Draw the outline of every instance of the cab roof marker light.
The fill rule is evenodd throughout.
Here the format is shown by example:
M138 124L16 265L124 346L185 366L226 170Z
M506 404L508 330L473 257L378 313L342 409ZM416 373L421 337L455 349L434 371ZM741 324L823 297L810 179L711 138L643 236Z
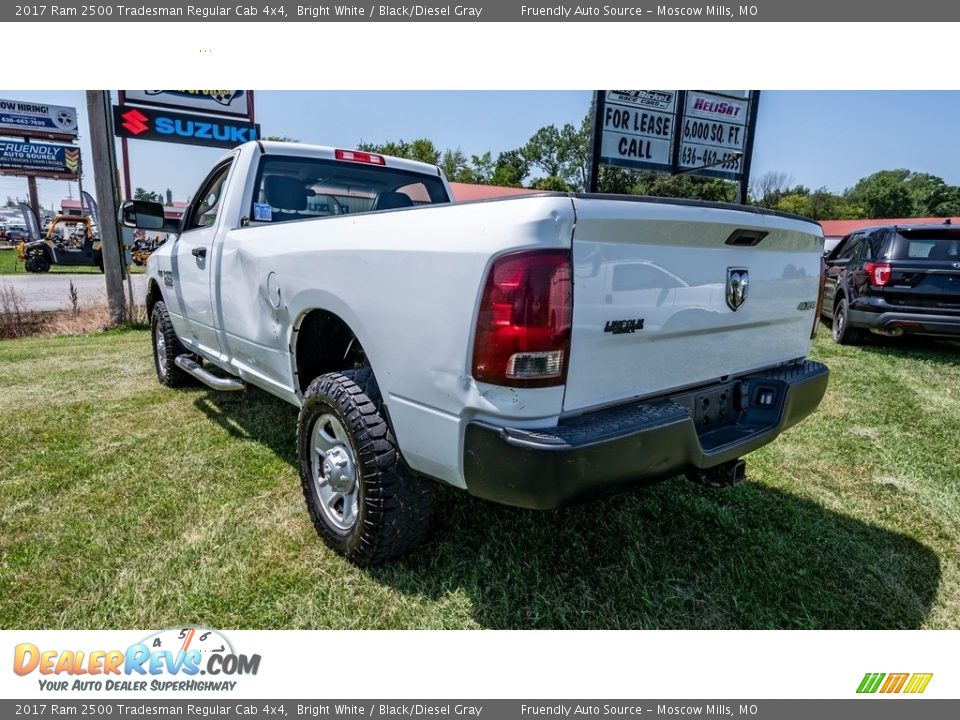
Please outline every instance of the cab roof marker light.
M384 156L366 152L340 149L335 149L335 158L339 160L364 163L381 166L386 165Z

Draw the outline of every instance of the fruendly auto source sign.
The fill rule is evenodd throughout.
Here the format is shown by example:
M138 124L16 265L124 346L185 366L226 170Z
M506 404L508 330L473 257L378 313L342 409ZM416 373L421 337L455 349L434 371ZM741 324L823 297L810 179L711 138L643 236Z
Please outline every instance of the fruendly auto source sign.
M48 177L71 180L76 179L80 164L80 149L75 147L44 143L5 141L0 141L0 175L20 175Z
M750 117L751 91L740 95L700 91L650 90L609 90L598 93L595 122L594 143L599 142L599 163L621 167L675 173L686 172L699 175L739 180L744 168L749 136L755 119Z
M127 138L230 148L259 138L259 125L245 121L189 114L142 107L113 106L115 134Z
M76 108L67 106L51 105L46 103L0 99L0 135L13 135L22 137L72 140L76 138L78 129Z

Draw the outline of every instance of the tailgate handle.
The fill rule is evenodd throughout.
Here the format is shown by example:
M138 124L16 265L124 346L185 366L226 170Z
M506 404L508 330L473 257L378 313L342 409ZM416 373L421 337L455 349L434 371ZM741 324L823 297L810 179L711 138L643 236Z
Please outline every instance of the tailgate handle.
M757 245L767 236L768 232L764 231L745 229L736 229L727 239L725 244L734 246L751 247Z

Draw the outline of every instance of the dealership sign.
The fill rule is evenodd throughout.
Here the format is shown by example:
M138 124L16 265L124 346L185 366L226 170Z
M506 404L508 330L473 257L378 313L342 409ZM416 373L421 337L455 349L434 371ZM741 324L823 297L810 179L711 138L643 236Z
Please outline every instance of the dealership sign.
M7 141L0 141L0 175L18 175L47 177L71 180L77 177L80 161L80 149L71 146L43 143Z
M76 109L72 107L25 101L10 100L0 98L0 135L13 135L25 137L68 140L76 138L78 129Z
M167 107L208 114L226 115L236 117L252 118L252 91L246 90L126 90L122 99L124 103Z
M174 112L150 108L123 106L113 106L115 135L126 138L230 148L259 138L259 126L251 122Z
M594 177L596 165L602 164L625 168L665 172L673 174L684 173L741 181L751 145L750 140L755 122L755 93L750 91L732 94L700 91L652 90L598 91L595 101L594 122Z

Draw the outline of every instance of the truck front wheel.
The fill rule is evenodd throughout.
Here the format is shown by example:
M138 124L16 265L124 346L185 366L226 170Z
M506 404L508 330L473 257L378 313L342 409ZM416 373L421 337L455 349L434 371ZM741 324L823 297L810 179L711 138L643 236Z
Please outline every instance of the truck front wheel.
M309 513L318 534L329 547L357 565L364 566L382 563L409 552L422 542L428 530L432 504L432 481L416 476L405 467L396 446L396 442L379 405L380 395L369 369L324 374L315 379L306 390L298 422L298 451L302 487Z
M175 365L174 361L177 356L187 353L177 337L164 302L156 301L151 314L151 335L156 374L159 382L169 387L179 387L189 384L191 379L189 375Z

